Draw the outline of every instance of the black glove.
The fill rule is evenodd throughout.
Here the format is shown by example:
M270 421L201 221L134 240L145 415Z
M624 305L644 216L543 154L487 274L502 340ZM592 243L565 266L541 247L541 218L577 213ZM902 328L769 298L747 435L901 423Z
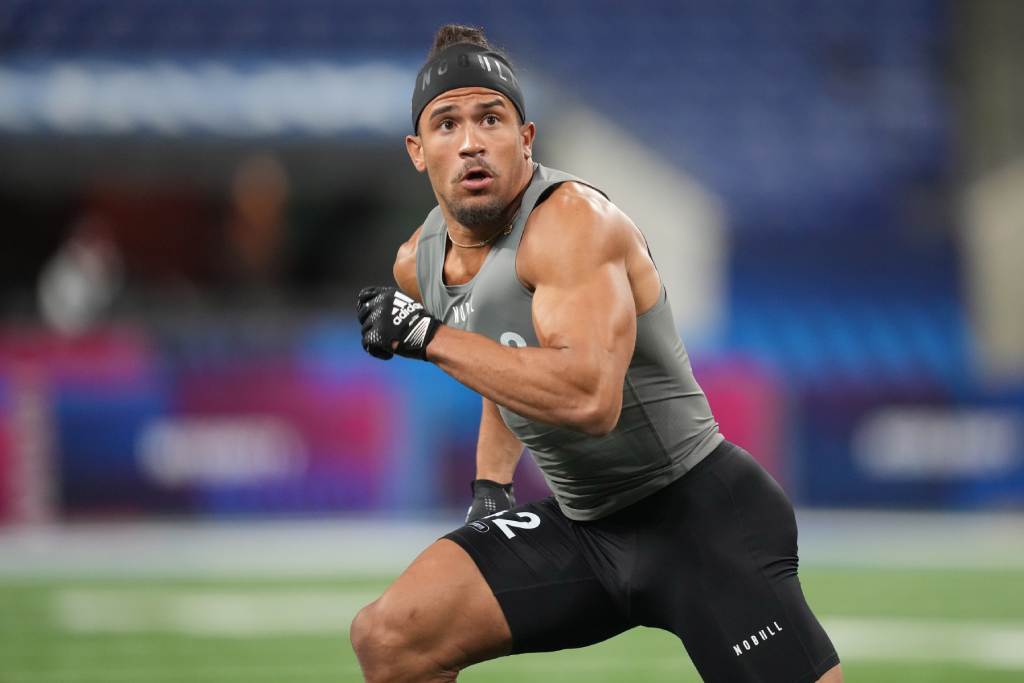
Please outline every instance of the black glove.
M357 314L362 327L362 346L369 354L388 361L394 354L426 361L425 349L442 323L426 313L422 305L392 286L363 288L359 293L357 300Z
M509 509L515 506L515 501L512 484L500 484L491 480L483 479L477 479L470 484L473 495L473 501L467 512L465 523L474 521L495 513Z

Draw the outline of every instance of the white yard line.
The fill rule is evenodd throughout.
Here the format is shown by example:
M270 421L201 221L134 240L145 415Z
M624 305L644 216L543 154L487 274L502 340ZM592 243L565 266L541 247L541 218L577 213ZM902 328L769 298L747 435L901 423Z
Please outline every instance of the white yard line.
M1024 570L1024 514L1014 513L901 512L856 510L818 510L804 509L797 512L801 562L805 565L874 568L927 568Z
M143 522L13 527L0 528L0 577L52 578L94 576L123 577L167 576L219 578L379 575L396 575L425 547L460 523L456 515L417 520L333 519L294 521L196 522ZM832 566L934 568L1024 569L1024 514L973 514L799 510L800 548L803 566Z
M358 610L380 596L375 592L288 590L265 592L243 591L178 591L102 589L60 590L54 596L52 607L55 622L68 631L86 633L102 632L111 633L160 632L207 636L250 637L264 635L337 633L341 638Z
M1024 622L974 621L960 621L905 618L858 618L833 617L823 619L824 625L835 645L841 659L858 660L938 662L967 664L979 667L1024 671Z
M192 674L199 675L205 680L230 681L238 680L299 681L307 679L325 680L326 679L357 682L363 680L356 668L335 668L311 664L299 666L279 666L262 661L248 666L225 666L221 665L201 666L190 665L185 673L171 669L152 667L132 667L86 668L61 669L45 671L33 670L4 670L2 681L13 683L76 683L80 681L102 681L106 683L136 683L143 681L148 683L193 681Z
M116 524L83 524L0 528L0 577L56 578L92 576L111 577L264 577L281 578L394 574L409 564L422 549L456 526L456 521L401 522L327 519L296 521L194 522L135 522Z
M339 634L345 631L357 610L377 596L371 592L296 590L267 592L194 590L168 591L145 589L58 590L52 603L53 617L60 628L77 633L114 633L159 632L199 636L244 637L303 634ZM1024 621L967 621L906 618L832 617L822 620L843 660L914 661L959 663L973 666L1024 671Z

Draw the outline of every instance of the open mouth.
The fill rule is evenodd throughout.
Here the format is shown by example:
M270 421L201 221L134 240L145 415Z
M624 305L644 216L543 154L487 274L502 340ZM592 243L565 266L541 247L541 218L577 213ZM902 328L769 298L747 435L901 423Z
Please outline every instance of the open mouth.
M471 190L478 190L486 187L493 181L493 176L487 171L481 168L472 169L464 174L460 183L465 188Z

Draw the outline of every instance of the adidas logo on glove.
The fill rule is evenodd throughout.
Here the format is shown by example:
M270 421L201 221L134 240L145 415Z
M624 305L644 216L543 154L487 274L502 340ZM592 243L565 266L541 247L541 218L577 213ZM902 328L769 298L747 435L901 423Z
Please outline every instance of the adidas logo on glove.
M422 305L416 302L402 292L395 292L393 302L392 314L394 324L399 325L413 312L423 308Z

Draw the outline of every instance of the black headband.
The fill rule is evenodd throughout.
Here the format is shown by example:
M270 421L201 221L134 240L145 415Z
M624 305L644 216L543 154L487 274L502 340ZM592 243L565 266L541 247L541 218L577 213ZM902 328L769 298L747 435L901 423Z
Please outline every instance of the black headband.
M418 133L418 119L429 102L446 91L464 87L482 87L497 91L505 95L515 106L522 122L526 122L524 98L517 79L504 57L495 52L471 43L457 43L442 51L436 58L425 65L418 74L412 97L412 124L414 133Z

